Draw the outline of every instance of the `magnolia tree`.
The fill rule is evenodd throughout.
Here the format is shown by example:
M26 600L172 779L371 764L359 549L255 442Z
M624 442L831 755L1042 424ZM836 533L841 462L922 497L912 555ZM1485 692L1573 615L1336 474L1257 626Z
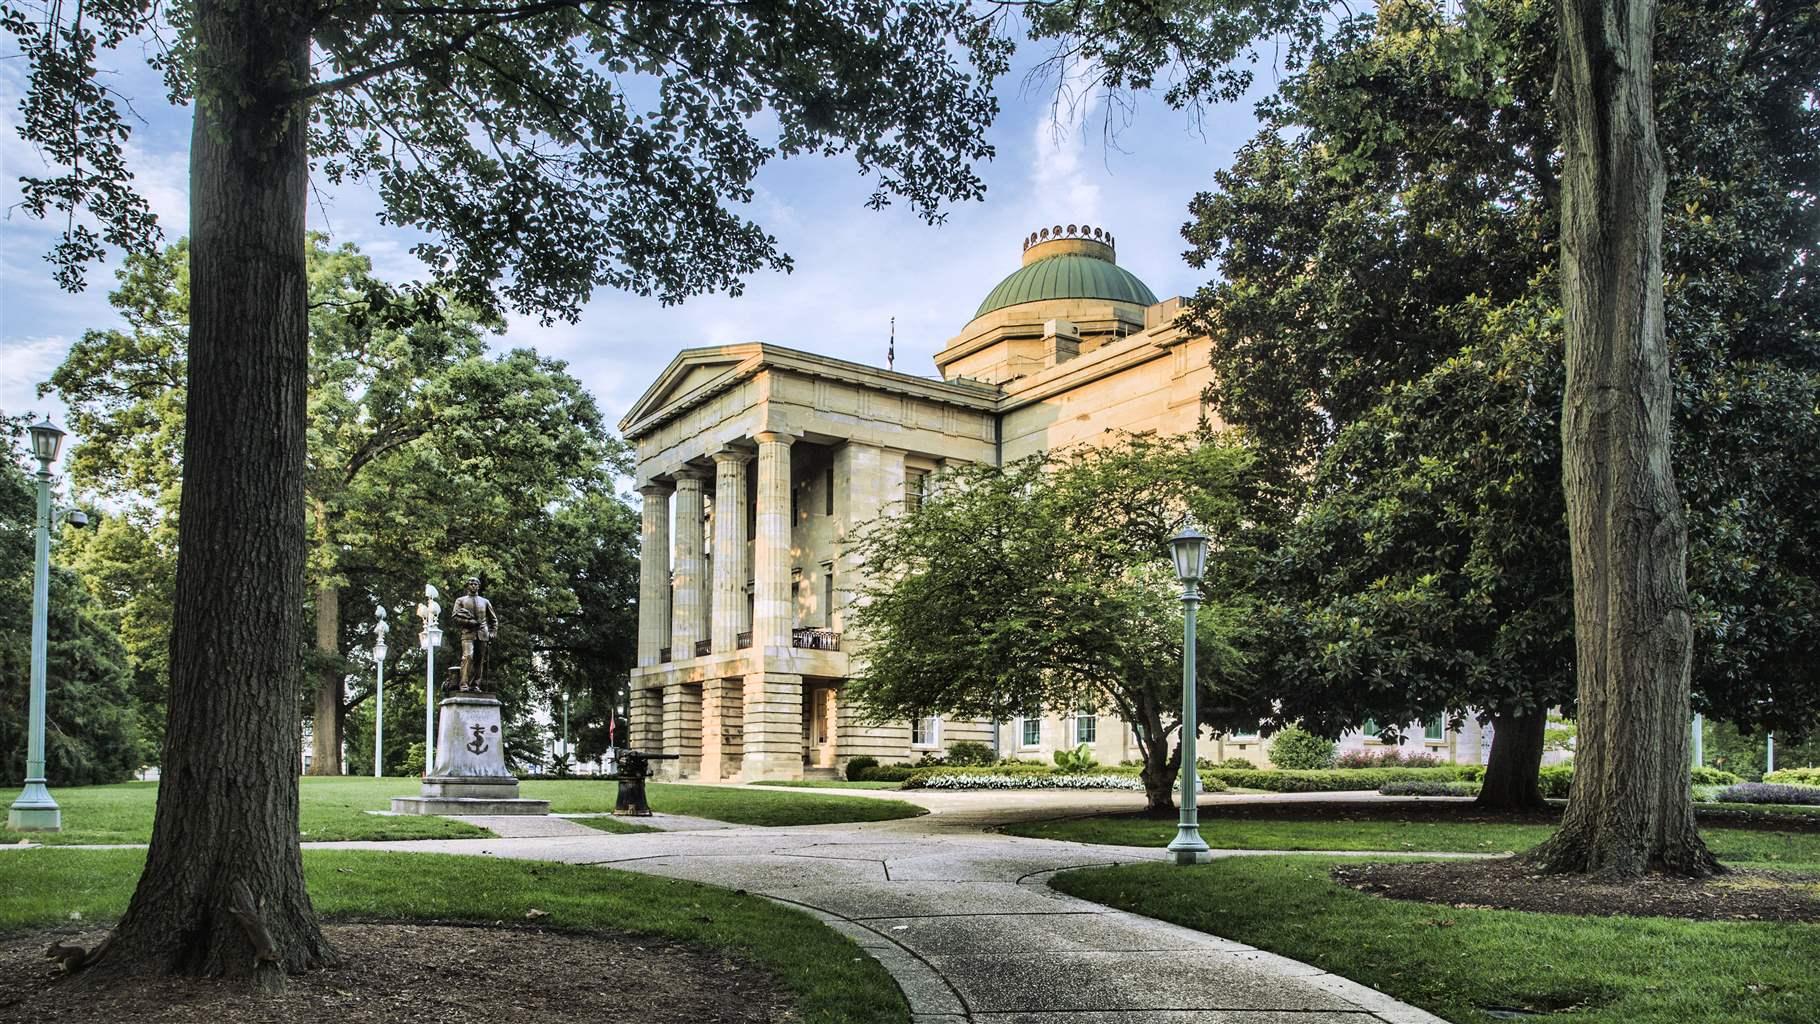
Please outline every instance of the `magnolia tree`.
M899 719L941 714L998 720L1045 710L1108 710L1133 726L1150 813L1172 810L1172 781L1180 767L1182 588L1170 562L1165 541L1190 514L1223 543L1212 558L1200 616L1197 666L1206 704L1218 707L1227 691L1245 684L1242 600L1228 590L1233 566L1247 555L1234 539L1248 502L1249 456L1231 444L1139 436L1112 445L1030 457L1002 468L974 465L951 470L917 510L877 521L864 531L858 551L865 579L849 627L862 645L851 693L872 718Z

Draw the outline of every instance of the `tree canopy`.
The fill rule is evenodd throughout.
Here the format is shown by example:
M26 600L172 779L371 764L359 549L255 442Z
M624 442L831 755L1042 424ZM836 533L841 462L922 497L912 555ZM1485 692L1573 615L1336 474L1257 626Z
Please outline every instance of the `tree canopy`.
M1561 157L1553 104L1555 21L1544 8L1497 0L1451 18L1424 4L1400 4L1346 25L1325 55L1266 104L1268 126L1191 206L1191 258L1222 273L1190 302L1191 321L1214 338L1215 407L1256 444L1267 473L1300 491L1302 507L1269 586L1285 600L1275 624L1274 675L1295 680L1278 711L1332 734L1367 717L1401 721L1472 708L1514 721L1575 700L1572 592L1559 458L1564 334L1557 278ZM1696 701L1712 714L1795 733L1820 723L1820 689L1794 660L1817 642L1820 524L1808 498L1820 481L1791 438L1819 439L1820 293L1813 280L1820 121L1804 102L1820 80L1816 21L1738 4L1668 4L1655 76L1668 184L1666 250L1668 335L1676 351L1674 458L1688 508Z
M509 619L492 665L519 718L508 734L508 752L522 748L528 698L556 686L615 685L630 665L632 561L601 556L635 542L632 512L612 495L612 474L625 471L625 447L607 433L592 399L560 364L523 349L490 357L483 336L487 321L431 292L401 291L377 279L359 251L312 236L310 247L309 461L305 484L310 544L308 571L318 636L317 759L336 771L341 717L372 695L371 630L375 603L393 611L394 682L422 672L409 611L426 581L455 594L464 575L480 574ZM180 242L155 258L131 257L111 298L125 326L86 332L48 382L71 409L73 477L79 485L106 495L118 509L80 546L78 557L119 611L146 695L161 709L181 468L189 301L186 246ZM397 765L414 735L409 713L423 713L420 689L406 685L388 709Z
M1152 811L1171 808L1170 786L1181 756L1169 746L1181 716L1181 592L1165 542L1190 514L1223 542L1211 561L1200 621L1198 673L1211 703L1247 680L1242 596L1228 589L1248 555L1241 528L1251 502L1248 458L1241 449L1222 443L1139 435L1115 444L1032 456L1004 467L968 466L947 470L918 509L876 521L863 534L858 551L864 579L849 628L865 643L863 665L853 673L852 695L868 713L881 719L914 718L937 713L1000 720L1043 710L1109 709L1133 726L1145 762L1143 773Z

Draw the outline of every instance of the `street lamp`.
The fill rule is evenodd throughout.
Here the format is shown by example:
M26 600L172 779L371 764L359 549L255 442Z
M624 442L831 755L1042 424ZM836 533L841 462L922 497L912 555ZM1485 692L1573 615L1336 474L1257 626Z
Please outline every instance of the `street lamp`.
M384 666L388 651L386 637L389 632L389 626L386 621L387 611L381 604L375 610L377 621L374 629L375 637L373 656L377 672L374 753L374 777L383 777L383 720Z
M1203 576L1210 539L1188 522L1169 542L1177 574L1183 585L1181 597L1184 607L1183 696L1181 724L1181 803L1178 832L1167 848L1178 865L1205 863L1211 859L1210 849L1199 834L1196 797L1197 769L1196 743L1198 728L1196 700L1196 631L1197 609L1200 601L1199 584Z
M52 480L50 468L58 456L65 434L47 418L29 427L31 449L40 466L37 475L34 582L32 607L28 717L28 744L25 786L19 797L11 804L8 816L9 830L61 832L60 809L45 784L45 734L46 674L48 632L49 536L51 521L50 485Z
M435 651L442 639L442 631L439 622L441 608L438 602L439 592L433 584L426 584L424 589L425 601L418 605L417 613L424 625L420 635L420 644L426 653L426 688L424 777L428 777L433 769L435 754Z

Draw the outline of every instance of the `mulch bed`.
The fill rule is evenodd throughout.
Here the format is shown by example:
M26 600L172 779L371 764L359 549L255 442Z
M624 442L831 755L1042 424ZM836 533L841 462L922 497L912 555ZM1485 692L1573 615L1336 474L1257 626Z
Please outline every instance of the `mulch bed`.
M1646 916L1709 920L1752 920L1820 923L1820 877L1773 870L1732 870L1709 879L1697 880L1652 875L1636 881L1618 882L1587 876L1540 873L1516 857L1481 860L1337 865L1331 875L1340 884L1374 896L1444 905L1462 909L1502 909L1591 916Z
M302 1020L346 1024L528 1024L537 1020L582 1021L635 1020L660 1024L766 1024L797 1019L789 998L771 975L750 963L655 937L410 924L350 924L324 928L343 960L339 967L292 977L282 994L263 998L223 982L165 978L128 981L97 988L54 978L43 950L53 940L93 946L105 932L45 932L0 938L0 1022L81 1022L185 1024L289 1024Z

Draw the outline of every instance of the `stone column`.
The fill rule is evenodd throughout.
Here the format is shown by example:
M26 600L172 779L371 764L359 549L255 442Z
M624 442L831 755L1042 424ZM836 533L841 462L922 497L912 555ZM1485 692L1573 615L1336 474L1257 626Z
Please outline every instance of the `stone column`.
M637 660L639 666L659 665L659 650L668 644L671 631L670 544L668 487L653 483L639 489L643 497L641 544L641 566Z
M759 671L744 675L744 714L742 774L744 780L801 778L802 771L802 676L788 671L792 663L791 633L795 609L791 597L791 437L782 433L758 433L757 527L754 542L754 657Z
M713 563L712 608L710 636L715 654L729 654L737 649L737 634L745 628L745 590L747 546L745 467L747 456L738 450L728 449L715 454L716 478L713 519Z
M695 656L695 641L707 639L702 630L705 618L707 590L704 523L704 474L699 470L686 469L676 473L674 588L671 637L672 659L678 662Z
M756 436L759 443L756 524L753 547L754 567L754 649L765 657L788 659L791 654L791 634L794 623L794 606L791 590L792 533L791 508L791 436L766 431Z

